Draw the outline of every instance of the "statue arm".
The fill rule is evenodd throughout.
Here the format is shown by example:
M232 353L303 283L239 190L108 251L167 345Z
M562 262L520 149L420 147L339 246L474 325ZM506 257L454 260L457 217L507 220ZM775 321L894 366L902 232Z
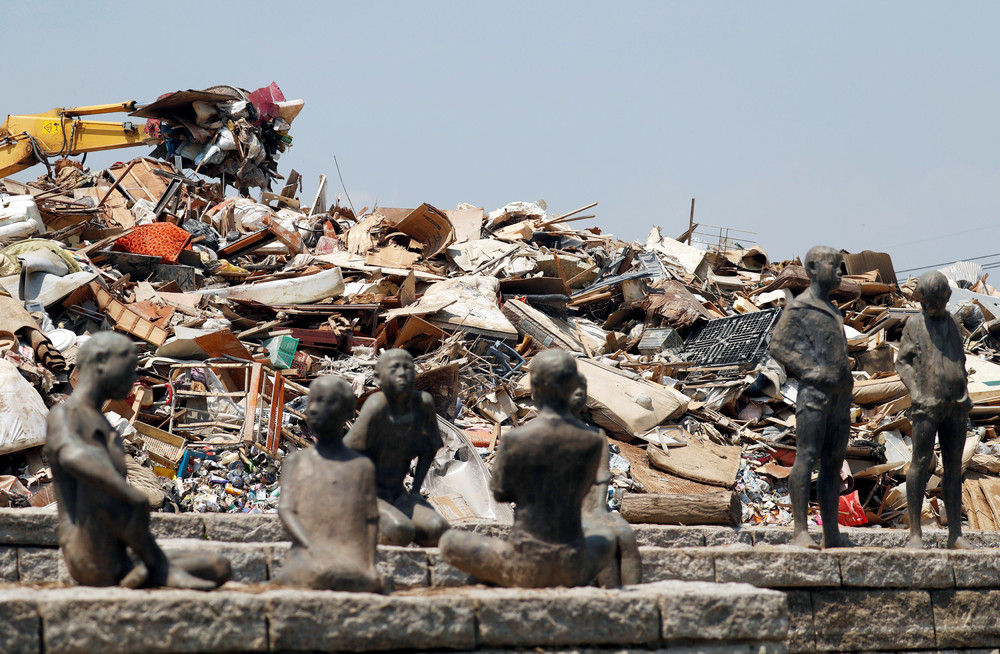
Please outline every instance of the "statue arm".
M303 527L298 518L298 509L294 493L288 492L280 496L279 511L279 517L286 530L289 534L293 542L304 547L309 547L309 543ZM295 456L287 462L283 471L283 478L290 480L296 477Z
M603 430L597 429L601 442L601 455L596 477L595 485L599 486L604 485L609 485L613 478L610 468L610 455L608 438Z
M917 363L920 353L919 340L915 337L908 321L904 329L895 363L895 368L904 384L912 395L917 389Z
M422 392L419 399L420 404L422 421L420 433L424 445L421 449L414 472L414 477L410 495L414 497L420 497L420 489L433 461L434 456L443 444L432 399L428 393Z
M818 349L811 336L810 324L800 315L805 309L795 310L785 309L775 329L769 350L773 356L786 370L790 375L807 384L823 387L836 385L837 379L831 379L833 372L830 365L817 356Z
M373 418L384 406L385 402L380 393L376 393L366 401L353 425L344 439L344 444L350 448L371 458L374 454L371 450L372 442Z
M500 502L512 502L516 501L515 493L508 480L511 479L511 475L506 474L507 462L510 458L506 455L507 449L501 449L492 470L491 489L496 500ZM509 433L507 438L510 439Z
M62 427L61 444L55 454L62 469L83 483L93 487L135 507L148 507L148 500L141 492L127 484L126 480L111 463L106 453L95 446L90 446L80 442L67 428Z

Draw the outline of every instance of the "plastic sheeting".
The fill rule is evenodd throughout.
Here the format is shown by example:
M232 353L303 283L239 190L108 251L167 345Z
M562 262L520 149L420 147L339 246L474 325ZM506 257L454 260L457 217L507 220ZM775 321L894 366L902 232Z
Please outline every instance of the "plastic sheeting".
M495 501L490 488L491 475L472 443L464 432L439 416L438 423L445 445L437 453L422 488L430 494L431 500L459 495L472 514L469 519L487 519L508 525L513 523L513 512L509 505Z
M44 444L46 437L46 422L48 410L39 394L31 384L23 378L15 365L0 358L0 454L8 454Z

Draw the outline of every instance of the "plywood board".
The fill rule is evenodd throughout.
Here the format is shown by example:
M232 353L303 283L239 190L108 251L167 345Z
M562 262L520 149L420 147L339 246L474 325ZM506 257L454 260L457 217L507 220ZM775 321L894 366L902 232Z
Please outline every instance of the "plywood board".
M670 474L701 483L730 488L734 486L739 469L741 448L737 446L724 446L692 436L688 440L688 446L671 448L668 452L656 446L650 445L647 449L647 455L652 466Z
M690 494L718 492L719 487L700 483L674 476L650 467L645 450L639 447L614 440L613 443L619 446L622 455L630 463L630 471L632 478L643 486L648 493L667 494Z

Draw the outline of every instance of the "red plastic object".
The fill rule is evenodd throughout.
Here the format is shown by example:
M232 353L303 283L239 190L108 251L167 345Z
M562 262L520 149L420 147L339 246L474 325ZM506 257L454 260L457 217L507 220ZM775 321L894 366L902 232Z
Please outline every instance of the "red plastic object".
M839 512L838 521L840 525L847 526L861 526L869 522L861 505L857 490L845 495L839 496Z
M257 110L260 117L260 121L267 120L272 120L278 115L279 109L276 103L285 101L285 98L275 81L268 86L260 88L249 94L248 98Z

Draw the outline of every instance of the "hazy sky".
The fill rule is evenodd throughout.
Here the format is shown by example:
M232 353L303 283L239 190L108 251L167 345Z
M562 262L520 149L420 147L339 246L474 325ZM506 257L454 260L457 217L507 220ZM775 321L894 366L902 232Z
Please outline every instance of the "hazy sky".
M696 221L746 230L775 260L801 255L813 244L889 251L898 270L1000 252L1000 170L996 124L1000 116L1000 4L980 2L534 2L44 2L5 3L0 114L41 112L54 107L134 100L147 103L164 92L226 83L251 89L276 81L287 96L307 102L291 130L295 143L279 162L283 175L293 167L305 175L309 200L320 172L331 176L331 191L341 192L332 157L336 155L354 205L413 206L425 201L445 210L465 201L492 210L512 201L545 198L553 215L599 200L592 224L625 239L643 239L654 224L675 237L687 227L690 199L696 197ZM142 153L121 151L88 158L96 167ZM16 176L28 180L43 172L40 166Z

